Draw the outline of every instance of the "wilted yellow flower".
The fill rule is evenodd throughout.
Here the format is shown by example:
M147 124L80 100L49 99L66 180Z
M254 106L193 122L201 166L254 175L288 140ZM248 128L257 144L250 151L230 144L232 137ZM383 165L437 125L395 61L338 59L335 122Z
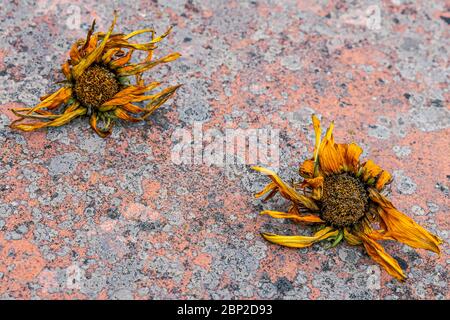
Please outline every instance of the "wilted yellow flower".
M332 241L330 247L335 247L343 238L351 245L363 245L369 255L391 275L401 281L407 277L395 258L389 255L378 242L378 240L396 240L415 248L421 248L440 253L441 239L427 231L407 216L397 210L383 193L383 189L391 180L391 175L370 160L363 163L359 160L362 150L357 144L336 144L332 135L334 123L329 126L323 141L321 141L321 127L318 118L314 114L312 118L316 137L313 157L305 161L299 168L299 174L305 179L301 182L291 185L285 184L273 171L256 166L252 168L266 175L273 181L255 196L260 197L268 193L266 200L278 193L292 202L288 212L268 211L260 212L276 218L287 218L296 222L318 224L318 231L312 236L288 236L265 233L261 234L265 239L273 243L289 247L303 248L325 239Z
M55 92L42 97L39 104L32 108L16 108L11 111L20 118L11 123L11 128L27 131L32 131L40 128L61 126L80 116L86 115L90 116L90 124L97 134L104 138L111 134L114 123L118 119L134 122L144 120L172 96L179 87L179 85L166 88L159 93L145 94L161 85L158 81L145 84L141 77L142 73L160 64L172 61L180 57L180 53L173 53L153 61L153 52L156 48L156 44L166 37L170 33L171 27L161 36L155 37L154 29L144 29L135 31L128 34L112 33L118 16L114 13L114 19L107 33L99 32L94 33L95 19L92 24L85 39L80 39L74 43L69 53L71 58L62 65L62 71L66 79L62 83L62 87ZM129 63L132 55L135 50L147 52L147 56L141 63ZM151 39L145 43L131 43L129 39L144 33L151 34ZM147 102L144 107L134 104L143 101ZM131 84L129 76L135 76L135 83Z

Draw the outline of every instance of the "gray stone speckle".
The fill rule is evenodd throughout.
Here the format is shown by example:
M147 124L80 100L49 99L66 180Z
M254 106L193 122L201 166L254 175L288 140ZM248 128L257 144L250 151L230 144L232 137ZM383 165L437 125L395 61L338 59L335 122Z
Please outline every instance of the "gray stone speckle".
M84 160L83 159L80 154L74 152L70 153L67 153L53 157L49 165L49 173L52 175L69 174L74 172L79 162Z
M13 207L9 204L7 204L3 203L5 204L0 204L0 217L4 217L3 218L10 216L13 211Z
M263 281L259 283L258 288L258 293L261 298L266 299L274 298L277 293L277 287L273 284L270 282L266 280L261 280Z
M411 178L405 175L403 170L396 170L393 172L394 182L394 183L399 193L409 195L414 193L416 189L417 186Z
M413 124L422 131L427 132L431 132L448 128L450 127L450 111L445 107L437 107L433 105L429 107L413 107L410 111L409 115Z
M429 210L431 213L435 213L439 211L439 205L438 205L435 203L431 201L427 201L427 205L429 209Z
M102 155L105 153L105 149L106 141L103 139L99 137L94 133L89 131L84 134L85 136L80 139L79 144L79 145L81 149L86 151L89 153L96 153Z
M393 150L395 154L398 158L404 158L408 156L411 152L411 148L407 146L395 146L394 145Z
M291 56L286 56L281 59L281 65L287 69L293 71L298 71L302 69L302 61L300 56L298 55L293 55Z
M210 119L211 107L209 100L212 99L211 93L208 91L209 83L205 81L199 81L192 80L188 89L184 87L180 88L176 100L178 106L177 110L179 113L180 120L184 121L186 124L191 125L195 121L206 121Z
M421 216L426 214L425 210L421 207L417 205L415 205L411 208L411 212L416 215L420 215Z
M128 289L124 288L116 291L113 293L111 298L114 300L129 300L133 299L133 295L131 291Z
M155 257L149 264L149 266L153 272L155 272L157 278L166 279L173 279L176 283L180 283L183 276L184 267L179 262L175 261L171 261L165 257Z
M368 135L376 138L384 140L389 138L391 133L390 130L390 129L383 125L370 125L368 131Z

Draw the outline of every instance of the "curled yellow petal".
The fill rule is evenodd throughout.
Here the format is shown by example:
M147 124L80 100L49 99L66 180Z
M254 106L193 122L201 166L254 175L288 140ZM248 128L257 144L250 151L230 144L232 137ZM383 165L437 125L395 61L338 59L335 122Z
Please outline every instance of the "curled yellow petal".
M318 173L319 165L318 154L319 156L319 150L321 142L321 128L320 121L316 116L314 113L312 116L312 120L315 133L315 143L313 157L314 165L314 169L313 174L315 177Z
M114 111L114 115L118 117L120 119L127 121L134 122L138 122L142 120L141 118L136 118L129 115L126 111L121 108L116 108Z
M155 33L154 29L142 29L131 32L122 38L126 40L140 34L147 33L152 33L152 35L156 34ZM153 36L152 37L153 40Z
M86 38L86 39L82 48L81 47L81 52L85 51L90 45L91 47L96 44L97 38L96 36L95 41L96 39L95 43L91 42L91 37L95 29L95 25L96 23L95 19L94 19L89 30L88 31Z
M271 170L256 166L251 168L268 176L273 182L277 186L278 190L282 196L313 211L318 211L319 209L314 200L298 193L295 189L286 184L280 179L276 173Z
M172 53L160 59L151 61L146 61L141 63L133 64L121 67L116 69L117 74L120 76L125 76L134 75L138 73L141 73L154 67L160 64L167 63L175 60L182 56L181 55L180 53Z
M350 232L347 228L344 228L344 239L351 245L359 245L362 243L360 238L354 234Z
M108 65L111 69L115 69L124 65L128 63L130 60L134 51L133 49L130 49L126 55L118 59L111 61Z
M148 97L150 101L145 105L145 114L141 118L145 119L149 116L163 104L169 99L172 97L172 96L181 85L177 85L165 89L158 93L154 95Z
M278 188L277 186L274 182L270 182L269 184L264 187L261 191L255 194L255 198L259 198L266 194L267 193L271 192Z
M52 94L45 96L45 98L38 104L35 107L29 108L28 113L30 114L44 108L51 110L55 109L61 105L69 100L72 94L72 89L68 87L62 87Z
M90 118L90 124L92 128L100 137L104 138L108 136L112 133L112 130L114 123L109 117L104 127L99 129L98 124L98 117L96 113L93 113Z
M405 280L406 276L397 261L393 257L386 253L383 247L378 243L363 233L360 233L359 235L367 252L372 259L379 264L392 276L401 281Z
M297 214L291 213L282 212L269 210L265 210L260 213L262 215L268 215L274 218L285 219L290 219L294 220L298 222L311 223L324 223L324 221L319 217L315 215L304 215L302 216Z
M101 55L111 34L112 34L117 19L117 15L118 14L114 13L114 18L112 23L107 33L98 47L97 47L90 53L85 57L80 60L78 64L73 67L72 74L75 79L78 79L81 74L98 59Z
M165 33L158 37L154 38L153 38L151 42L154 43L160 42L162 40L169 35L172 29L172 27L169 27L166 31Z
M324 180L324 177L320 176L318 176L318 177L304 180L304 184L309 186L312 188L322 188Z
M321 170L328 174L335 174L341 172L344 164L344 159L339 148L337 144L335 144L332 132L334 127L334 123L332 122L326 133L324 140L322 141L319 149L319 153L318 157Z
M19 108L15 109L11 109L11 110L14 114L23 119L19 119L15 121L20 121L26 118L27 119L44 119L48 120L53 119L60 117L60 114L55 114L48 111L43 110L39 110L36 112L31 114L25 113L22 111L23 109L28 110L28 108Z
M72 46L69 52L70 59L69 63L72 65L74 65L78 64L82 57L80 52L79 47L83 42L85 40L77 40Z
M299 173L302 177L307 178L312 178L314 174L314 160L305 160L301 165L299 169Z
M290 236L278 235L271 233L262 233L262 235L267 241L287 247L300 248L308 247L314 243L319 241L324 240L330 237L337 236L339 232L338 230L335 230L331 227L326 227L315 233L313 236Z
M145 86L130 86L126 87L120 91L109 100L104 103L99 109L101 111L105 111L109 108L105 108L111 106L124 105L131 102L138 101L142 97L145 92L152 90L161 84L158 82L153 82Z
M107 50L105 48L105 51L101 59L104 65L105 64L109 64L115 55L121 52L124 52L120 49L122 48L114 48Z
M420 248L429 250L434 252L440 254L440 250L439 245L443 242L440 238L429 232L418 224L412 219L396 209L391 202L374 189L370 187L369 192L369 198L380 206L378 212L381 219L386 230L383 234L384 239L392 239L403 243L415 248Z
M63 125L69 122L75 118L82 115L86 114L87 110L84 108L79 108L69 113L64 113L50 121L43 121L31 123L20 123L23 119L19 119L10 124L11 128L20 130L25 131L31 131L42 128L47 127L55 127Z
M62 66L62 71L67 80L72 81L72 76L69 62L67 60Z
M372 160L368 160L363 166L363 180L366 181L372 178L374 179L383 171L381 167L374 163Z
M380 191L381 190L383 189L385 185L391 182L392 178L391 174L387 171L383 170L379 176L375 185L376 189Z
M121 106L122 109L126 111L131 113L136 114L140 113L145 112L145 109L138 106L134 105L130 103L128 103L126 104Z
M355 171L358 169L359 165L359 158L363 151L361 147L354 143L350 143L347 147L345 158L346 163L349 167Z

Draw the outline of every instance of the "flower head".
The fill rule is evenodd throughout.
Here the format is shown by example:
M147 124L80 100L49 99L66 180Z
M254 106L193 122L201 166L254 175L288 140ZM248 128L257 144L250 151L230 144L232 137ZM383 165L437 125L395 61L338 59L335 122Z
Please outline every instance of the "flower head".
M442 240L430 233L407 216L396 209L383 192L385 186L391 182L391 175L370 160L361 163L359 158L363 150L356 144L338 144L334 142L333 131L334 123L330 125L322 142L320 121L313 115L313 123L316 137L313 156L300 165L299 172L304 181L290 185L283 182L273 171L259 167L252 168L266 175L273 181L255 196L260 197L268 193L267 200L278 193L291 202L288 212L268 211L260 212L276 218L285 218L301 223L309 223L319 225L318 231L312 236L288 236L265 233L261 234L265 239L273 243L294 248L303 248L326 239L332 241L330 247L334 247L344 239L351 245L363 245L369 255L391 275L400 281L406 279L406 275L396 260L385 251L378 240L396 240L412 247L426 249L439 254Z
M153 60L153 51L157 48L156 44L165 38L171 32L170 28L160 36L156 37L154 29L144 29L125 34L113 32L117 17L115 13L114 19L107 33L99 32L94 33L95 19L92 24L85 39L79 39L72 46L69 53L70 59L62 65L62 72L66 79L62 83L62 87L55 92L41 98L41 102L32 108L16 108L11 111L18 117L11 125L12 128L24 131L32 131L40 128L61 126L80 116L86 115L90 116L90 124L97 134L104 138L111 134L114 123L119 119L132 122L143 121L172 96L180 85L169 87L157 93L145 94L160 86L160 82L145 83L141 77L144 72L158 65L172 61L180 57L180 53L173 53L159 59ZM151 39L145 43L136 43L130 42L131 38L144 33L151 34ZM130 63L134 51L143 51L148 54L144 60L138 63ZM130 76L135 76L135 83L131 85ZM135 103L145 102L144 107Z

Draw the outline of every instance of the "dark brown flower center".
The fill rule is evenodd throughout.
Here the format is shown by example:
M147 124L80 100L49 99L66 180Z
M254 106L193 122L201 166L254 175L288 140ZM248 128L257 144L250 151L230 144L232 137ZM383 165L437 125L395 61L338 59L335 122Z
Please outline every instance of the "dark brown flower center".
M114 73L103 67L98 65L93 65L86 69L84 73L79 77L75 85L75 91L77 98L84 106L97 108L110 99L117 93L120 91L120 85L115 76Z
M358 179L346 173L325 177L324 181L322 201L321 216L323 220L336 227L344 227L352 225L359 221L365 214L368 208L368 194L362 182Z

